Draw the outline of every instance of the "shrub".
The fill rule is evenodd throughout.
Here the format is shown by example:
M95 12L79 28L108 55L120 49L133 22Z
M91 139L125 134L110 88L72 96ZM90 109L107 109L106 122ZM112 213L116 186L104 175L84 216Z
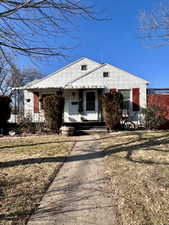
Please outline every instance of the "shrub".
M64 98L62 96L50 95L45 97L45 117L47 124L48 128L51 130L57 132L55 133L59 133L59 130L62 125L62 119L64 108Z
M32 121L32 117L31 114L27 114L27 116L21 120L20 120L18 124L20 129L21 133L35 133L35 125Z
M145 125L147 129L156 130L156 129L160 129L161 126L166 123L166 119L165 118L166 114L165 109L159 106L154 104L154 105L147 106L149 107L145 110L144 114L145 112Z
M0 96L0 129L3 129L3 133L6 133L7 129L7 122L10 117L11 113L11 109L10 104L11 100L9 96Z
M119 127L121 118L122 118L123 99L123 97L121 93L117 92L114 92L110 93L105 93L101 98L102 103L103 115L106 125L109 131L111 131L116 128Z
M37 122L35 123L33 122L31 113L27 113L26 117L25 117L18 121L20 122L18 122L19 130L17 132L34 134L35 133L39 133L39 134L45 131L45 123L43 122Z

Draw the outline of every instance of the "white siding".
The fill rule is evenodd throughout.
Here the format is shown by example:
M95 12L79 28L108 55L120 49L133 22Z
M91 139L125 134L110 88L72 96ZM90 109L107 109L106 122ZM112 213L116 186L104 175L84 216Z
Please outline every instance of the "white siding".
M32 92L25 90L24 93L24 116L26 117L30 117L32 120L32 122L43 122L44 120L44 114L42 110L39 110L39 112L40 113L34 113L34 94ZM27 103L27 99L30 99L29 103L28 101ZM41 93L40 92L39 97L41 97ZM40 109L40 101L39 103L39 109Z
M72 82L72 86L73 88L82 87L87 87L92 85L95 86L102 86L108 89L113 88L122 89L126 89L136 87L146 86L146 81L140 78L126 72L110 65L106 64L106 65L95 71L81 78L74 82ZM109 77L103 77L103 72L109 72Z
M67 85L73 80L83 75L88 72L93 70L98 67L102 65L98 63L86 58L83 58L83 59L66 67L65 69L57 71L51 75L42 79L34 85L33 84L32 88L44 88L63 87ZM82 71L81 69L81 65L87 65L87 70Z
M24 109L25 107L24 115L25 117L29 114L33 115L34 111L34 96L32 92L25 90L24 93ZM30 99L30 100L28 103L27 100Z

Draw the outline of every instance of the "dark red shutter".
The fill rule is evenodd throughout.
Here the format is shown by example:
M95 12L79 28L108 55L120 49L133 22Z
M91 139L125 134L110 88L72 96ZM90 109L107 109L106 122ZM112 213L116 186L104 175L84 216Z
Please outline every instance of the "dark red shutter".
M132 95L133 107L133 111L139 111L140 109L140 89L138 88L133 88L132 91Z
M39 111L39 93L37 92L32 93L34 94L34 113L38 113Z
M112 88L111 90L110 88L110 92L116 92L118 90L116 88Z

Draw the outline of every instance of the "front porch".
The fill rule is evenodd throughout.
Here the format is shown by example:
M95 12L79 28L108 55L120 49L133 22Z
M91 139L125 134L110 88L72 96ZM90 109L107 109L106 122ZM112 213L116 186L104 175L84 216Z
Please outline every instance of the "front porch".
M64 118L64 122L69 123L81 123L91 121L95 122L99 122L103 121L101 109L101 106L100 97L104 90L100 89L66 89L63 94L65 98Z
M102 122L103 120L102 116L100 96L104 93L104 89L98 88L93 88L91 89L50 89L52 90L46 89L38 89L34 90L26 91L25 96L26 101L25 102L25 117L31 114L32 116L32 121L35 122L42 122L46 119L44 117L45 107L45 97L49 95L56 94L62 95L65 99L64 111L63 118L63 122L68 123L74 123L97 122Z

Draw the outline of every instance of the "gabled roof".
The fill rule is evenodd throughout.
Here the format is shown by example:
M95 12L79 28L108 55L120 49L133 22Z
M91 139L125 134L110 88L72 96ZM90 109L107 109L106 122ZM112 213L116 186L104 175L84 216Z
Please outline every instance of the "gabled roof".
M145 86L149 82L139 77L113 66L109 64L101 64L90 59L85 57L83 57L79 59L62 68L51 74L39 80L34 83L31 83L23 87L22 89L31 89L64 88L94 88L94 87L98 88L113 87L113 85L117 85L117 81L121 85L124 79L125 82L129 82L133 85L138 84L144 84ZM109 71L110 75L110 77L106 79L105 80L102 73L106 71ZM88 67L87 71L82 71L81 69L81 65L86 64L89 66Z
M124 71L124 70L114 66L110 64L105 64L110 66L111 66L111 67L124 73L127 74L132 77L136 79L138 79L142 82L144 82L148 84L149 84L149 81L146 80L134 74L128 73L130 72Z
M79 62L83 60L84 58L85 60L85 57L81 57L81 58L63 67L59 69L51 74L50 74L45 77L44 77L38 81L40 82L46 79L51 77L52 76L53 76L58 73L62 71L63 71L68 68L74 64Z
M102 65L102 64L96 62L88 58L84 57L83 57L79 59L62 68L51 74L39 80L36 84L29 87L29 89L44 88L64 88L67 84L72 82L74 80L78 79L82 76L89 73L89 72L93 71ZM80 71L80 65L84 64L90 64L90 66L87 71Z
M125 89L135 87L139 87L143 85L145 86L149 82L139 77L120 69L109 64L104 64L102 65L96 69L82 76L78 79L72 80L66 88L106 88L111 89L109 88ZM104 79L103 73L108 71L109 75L109 76L105 78Z

